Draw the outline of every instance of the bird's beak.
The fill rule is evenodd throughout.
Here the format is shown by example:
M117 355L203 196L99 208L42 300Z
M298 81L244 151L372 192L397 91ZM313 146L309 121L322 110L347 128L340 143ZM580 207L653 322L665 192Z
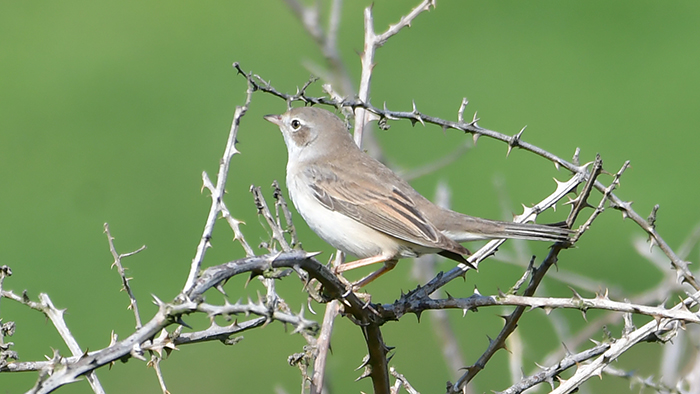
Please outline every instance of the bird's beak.
M282 119L281 115L265 115L264 118L266 120L281 127L282 125Z

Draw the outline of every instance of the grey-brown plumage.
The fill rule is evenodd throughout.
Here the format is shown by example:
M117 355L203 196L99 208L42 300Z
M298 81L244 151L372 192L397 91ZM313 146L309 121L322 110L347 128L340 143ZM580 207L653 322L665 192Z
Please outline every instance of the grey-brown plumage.
M298 211L314 231L329 244L362 260L343 264L341 271L377 262L391 262L390 267L380 270L371 280L392 267L399 258L418 256L427 253L438 253L457 261L466 262L463 256L470 253L459 243L479 239L512 238L558 242L566 241L572 231L558 227L497 221L473 217L439 207L424 197L391 170L359 149L352 139L341 120L329 111L312 107L294 108L282 115L269 115L264 118L280 126L288 149L287 184L291 198Z

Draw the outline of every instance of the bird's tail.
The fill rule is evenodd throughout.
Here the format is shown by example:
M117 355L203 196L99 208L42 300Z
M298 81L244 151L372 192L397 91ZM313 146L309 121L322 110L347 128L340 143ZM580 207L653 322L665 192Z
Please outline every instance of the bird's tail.
M557 223L549 225L544 225L525 223L511 223L505 222L504 227L504 232L501 234L493 234L493 238L501 238L503 234L508 238L543 241L560 242L567 242L570 238L573 231L565 227L565 223Z
M565 227L565 223L557 223L550 225L542 225L538 224L497 221L473 217L450 211L444 211L444 213L441 231L449 238L459 243L476 240L505 238L544 241L557 242L568 242L573 232L573 231Z

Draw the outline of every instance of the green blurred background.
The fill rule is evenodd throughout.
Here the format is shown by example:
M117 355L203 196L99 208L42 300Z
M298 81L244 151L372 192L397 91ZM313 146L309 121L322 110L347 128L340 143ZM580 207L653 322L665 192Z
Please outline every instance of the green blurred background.
M244 102L246 84L230 67L234 61L272 81L277 89L293 93L311 74L302 63L324 64L319 49L282 1L131 1L109 2L25 0L0 2L0 264L10 265L15 275L4 282L7 290L49 293L57 307L67 308L66 320L84 350L106 347L112 330L122 338L133 331L134 322L112 262L102 224L109 221L119 252L127 252L146 244L149 249L125 261L145 321L155 313L150 294L170 301L184 283L209 207L208 195L200 193L202 170L215 177L235 106ZM468 115L478 110L481 126L511 134L528 124L524 139L568 159L579 146L583 162L600 152L607 170L616 171L626 159L632 162L617 193L645 216L659 203L658 229L673 248L679 245L700 220L697 208L700 107L700 3L693 1L485 2L439 1L436 9L422 15L378 52L372 90L372 103L408 111L412 99L425 114L454 119L462 97L469 97ZM301 351L304 341L277 323L244 334L245 340L230 348L217 343L183 347L161 365L171 392L298 392L299 370L286 364L286 356ZM553 190L552 177L567 178L549 163L519 150L505 158L506 145L482 138L476 147L448 167L412 183L430 197L440 179L453 187L455 210L492 218L504 217L498 183L504 183L510 212L520 213L520 203L532 204ZM263 114L284 112L283 101L257 93L243 121L227 187L227 204L236 217L247 222L243 230L252 245L267 239L248 191L250 184L261 185L269 197L272 180L283 180L287 152L276 128L262 120ZM636 255L630 241L642 231L615 211L607 210L574 250L563 252L559 269L582 273L631 295L657 284L662 273ZM449 376L426 318L420 325L412 315L385 326L385 341L398 349L391 362L422 392L441 392ZM433 161L470 137L403 122L377 134L391 163L408 170ZM42 315L3 299L0 306L2 321L16 321L15 348L22 361L39 360L53 348L70 353ZM352 382L365 350L360 330L342 319L334 333L328 375L333 392L371 392L370 381ZM500 310L483 308L479 314L451 313L467 363L474 362L501 327ZM97 372L108 392L160 392L154 372L134 360ZM351 74L357 81L362 40L362 10L369 2L345 2L338 46ZM540 310L525 315L518 332L525 338L525 371L560 344ZM523 269L493 262L450 288L452 295L469 296L475 284L483 294L511 287ZM415 285L408 260L368 289L375 302L390 302ZM244 256L224 221L219 222L205 265L213 265ZM507 387L506 352L500 352L474 383L477 393ZM374 5L376 30L382 31L419 2L377 0ZM654 374L656 345L642 345L617 365ZM36 373L0 375L0 393L22 393L34 384ZM304 301L298 280L290 278L279 284L279 291L297 311ZM306 250L323 250L325 260L332 250L296 220ZM263 290L256 281L243 290L243 277L226 285L232 301ZM592 390L627 390L628 382L611 377L588 384ZM564 284L548 280L546 295L566 297L571 294ZM89 393L89 386L83 382L64 387L61 392ZM578 326L585 325L578 312L556 312ZM201 330L207 319L192 316L188 322ZM546 216L551 220L563 220L567 208ZM543 257L547 246L531 244L532 252ZM221 303L222 297L212 293L207 300Z

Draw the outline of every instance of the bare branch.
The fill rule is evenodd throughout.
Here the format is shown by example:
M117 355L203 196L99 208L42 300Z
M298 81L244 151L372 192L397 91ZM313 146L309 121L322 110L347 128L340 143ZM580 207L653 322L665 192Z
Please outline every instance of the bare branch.
M39 297L44 313L51 321L73 355L74 356L80 356L84 354L73 335L68 328L62 316L66 309L61 310L57 309L53 304L49 296L42 292ZM92 370L86 373L87 379L95 393L105 393L95 373Z
M256 88L287 100L291 99L303 101L312 104L325 104L335 106L346 106L354 108L361 108L377 115L381 118L392 119L408 119L414 122L419 118L422 123L429 123L438 125L445 129L452 128L479 136L483 135L504 142L514 147L513 137L491 130L478 127L476 117L469 123L449 121L419 113L414 109L410 112L392 111L375 107L368 103L361 100L344 100L340 103L333 99L322 97L295 97L281 93L262 80L259 76L245 73L238 67L239 73L244 75ZM631 219L648 233L655 244L659 246L671 261L671 266L678 271L679 280L687 282L695 289L700 289L700 285L688 268L688 263L680 258L676 254L658 233L655 229L650 226L646 219L633 210L630 202L623 201L612 192L609 197L612 207L623 211L623 216ZM517 147L535 154L553 162L557 168L563 167L575 173L583 173L583 167L567 161L541 148L518 139ZM597 190L604 192L607 187L597 180L594 185Z
M369 103L371 78L374 66L374 58L377 49L383 45L392 36L396 34L403 28L409 26L413 20L421 13L428 10L431 6L435 7L435 0L424 0L407 15L402 17L398 23L389 27L384 33L377 35L374 30L372 10L372 6L367 7L364 12L365 37L364 44L364 48L361 59L362 70L360 80L360 86L358 94L359 101L365 103ZM362 108L358 108L356 112L354 136L356 144L361 147L364 127L370 120L369 114Z
M641 327L616 340L607 351L591 362L585 365L580 366L574 374L569 379L562 381L561 385L550 393L557 394L570 393L574 391L584 382L592 376L600 376L604 368L617 359L620 355L639 342L647 340L652 336L654 339L663 340L674 334L679 327L680 323L674 319L663 318L653 320ZM673 308L673 310L682 310L696 304L696 300L700 293L700 291L687 298Z
M260 215L265 219L269 227L272 231L272 236L273 240L278 242L284 252L292 249L291 247L285 238L279 220L273 216L261 191L260 187L255 186L251 186L250 190L254 197L259 216ZM270 251L274 251L273 245L270 245Z
M234 218L231 214L223 200L219 200L219 206L222 216L227 222L235 234L233 240L238 240L241 244L247 256L253 256L255 253L246 240L240 228L240 224L244 224L243 222ZM215 193L215 187L212 183L207 174L203 171L202 175L203 181L203 187L209 190L212 195Z
M247 91L246 100L244 106L237 106L234 115L229 135L217 176L217 181L215 189L210 189L212 202L209 213L205 222L204 230L194 258L191 265L189 274L183 289L183 293L187 293L193 286L202 263L207 249L211 246L210 242L216 220L221 210L221 203L223 199L230 163L233 156L239 152L235 147L240 121L247 111L251 100L253 91L255 90L253 85L249 84ZM233 65L237 68L237 63ZM206 173L202 175L206 178Z
M510 305L511 306L522 306L532 308L541 308L548 314L553 310L558 308L571 309L577 309L583 312L592 309L606 310L624 313L631 313L650 316L656 318L664 318L673 319L690 323L700 323L700 316L686 309L679 310L648 306L626 302L611 301L606 294L599 294L596 298L585 299L576 294L571 298L551 298L511 295L513 294L503 294L496 296L486 296L479 294L475 294L467 298L454 298L440 299L428 298L409 304L399 301L389 305L383 305L379 310L382 317L388 320L397 320L404 314L409 313L420 314L426 310L458 309L463 311L474 310L481 307Z
M11 342L5 343L5 337L14 335L15 328L15 322L10 321L3 323L1 318L0 321L0 371L8 364L8 360L18 360L18 354L10 349L14 344ZM5 278L12 275L12 271L10 267L6 265L2 265L0 268L0 301L4 295L3 287Z
M394 367L391 367L390 370L391 375L395 377L396 379L395 385L392 387L391 394L397 394L402 386L404 387L409 394L420 394L409 382L405 377L405 376L397 372Z
M499 391L498 394L518 394L538 384L546 382L553 386L555 378L564 371L594 357L598 356L608 350L612 344L608 343L601 343L592 348L586 350L576 354L567 354L565 358L554 365L550 367L544 368L539 372L523 379L519 382L503 391Z
M462 391L466 384L472 380L485 366L498 349L505 349L505 341L508 337L515 329L520 318L525 311L525 307L519 305L511 314L505 317L505 324L503 328L495 339L490 340L489 345L476 363L466 368L466 372L452 386L447 388L449 393L457 393ZM555 244L540 266L534 271L532 277L528 286L523 293L526 296L532 296L544 277L549 268L557 261L558 255L562 248L561 245Z
M125 269L121 263L121 259L138 253L146 248L145 244L136 251L124 254L120 254L117 252L113 242L115 238L111 235L108 223L104 223L104 231L107 235L110 251L114 259L112 267L116 266L119 274L122 280L122 290L126 291L129 297L130 301L129 309L133 310L135 317L137 329L141 327L141 320L137 302L129 284L130 278L126 277Z
M434 313L430 313L429 317L433 328L433 332L440 346L446 365L448 365L453 379L458 378L457 372L466 364L460 351L460 347L455 330L450 322L448 313L444 310L435 310ZM429 281L437 275L436 262L437 264L437 256L433 254L428 254L415 259L413 263L413 276L420 283L425 283ZM440 182L437 187L435 200L436 204L444 208L450 208L450 193L447 184ZM442 291L438 289L432 295L437 298L444 297ZM416 313L419 318L421 313Z
M333 330L333 324L340 311L340 304L336 299L327 304L321 331L318 338L316 348L315 350L316 356L313 375L311 383L311 394L319 394L323 392L325 375L326 361L330 347L331 334Z

